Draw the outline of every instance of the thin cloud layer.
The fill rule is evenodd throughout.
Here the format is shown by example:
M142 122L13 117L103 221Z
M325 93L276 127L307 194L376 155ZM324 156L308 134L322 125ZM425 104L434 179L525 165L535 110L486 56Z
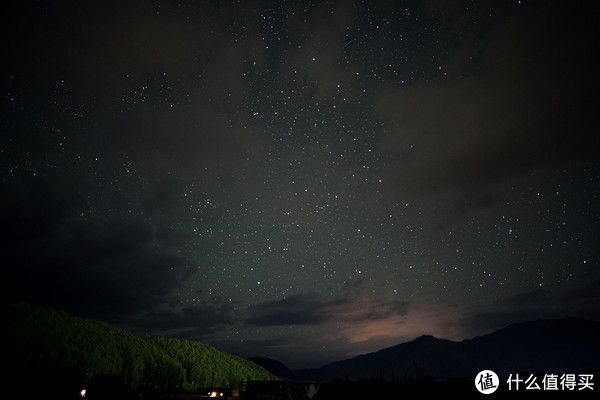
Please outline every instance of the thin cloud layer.
M375 112L387 122L377 148L394 159L395 167L389 174L402 194L461 187L472 190L528 170L538 165L565 160L577 160L594 156L592 150L598 146L598 124L594 114L599 99L594 88L598 86L598 77L593 72L599 66L591 57L599 48L593 40L595 28L594 14L586 13L583 5L558 15L548 6L526 8L521 12L496 19L494 24L465 41L445 68L449 71L437 79L380 91L375 101Z

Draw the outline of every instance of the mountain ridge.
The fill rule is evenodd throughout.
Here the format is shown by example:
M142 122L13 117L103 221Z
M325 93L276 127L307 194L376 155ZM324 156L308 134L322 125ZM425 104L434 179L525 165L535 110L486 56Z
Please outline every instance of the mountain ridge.
M491 369L501 373L519 372L519 370L544 371L551 373L597 369L600 365L600 347L597 342L600 337L600 321L568 317L557 319L541 319L512 324L490 333L459 341L440 339L430 335L422 335L412 340L372 352L333 362L317 368L294 370L293 375L299 379L331 381L348 379L353 380L381 378L392 380L403 380L407 381L425 376L438 380L473 376L481 369Z

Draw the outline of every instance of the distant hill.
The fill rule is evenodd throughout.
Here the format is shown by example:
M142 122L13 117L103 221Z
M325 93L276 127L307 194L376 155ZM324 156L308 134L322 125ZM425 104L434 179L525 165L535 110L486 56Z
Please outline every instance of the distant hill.
M254 357L247 359L256 364L261 366L271 373L277 376L285 378L292 378L293 372L289 369L282 363L276 360L270 358L260 357Z
M379 351L332 363L319 368L294 371L294 376L299 379L331 381L333 380L382 378L403 382L430 377L439 380L456 377L474 377L480 370L491 369L500 374L516 373L520 371L536 371L550 373L573 373L600 368L600 322L569 318L565 319L534 321L512 325L490 334L458 342L440 339L430 336L422 336L412 341L384 349Z
M36 381L36 387L60 384L73 386L73 390L89 383L100 377L115 377L129 390L142 388L169 389L214 386L235 388L240 381L251 379L276 379L271 374L261 367L246 360L224 353L204 344L174 339L157 339L147 341L128 332L97 321L76 317L64 312L44 307L36 307L25 303L0 305L0 322L3 328L0 332L0 367L11 372L9 378L24 384Z

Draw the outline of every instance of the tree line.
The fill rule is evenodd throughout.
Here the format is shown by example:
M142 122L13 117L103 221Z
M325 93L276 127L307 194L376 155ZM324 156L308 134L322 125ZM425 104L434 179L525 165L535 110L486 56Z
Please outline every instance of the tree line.
M206 344L186 340L158 338L151 340L145 340L130 333L101 322L76 317L64 312L44 307L37 307L26 303L4 304L0 312L3 327L0 331L0 362L14 374L22 377L28 374L51 374L55 371L68 371L84 384L97 376L118 376L129 389L194 389L206 387L222 387L237 388L241 381L277 379L263 368L249 361L220 351Z

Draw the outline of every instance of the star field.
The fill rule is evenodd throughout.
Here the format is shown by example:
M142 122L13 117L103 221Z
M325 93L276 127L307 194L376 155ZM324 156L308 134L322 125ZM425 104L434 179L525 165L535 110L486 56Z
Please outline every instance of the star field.
M428 2L172 2L135 2L95 5L45 4L20 8L4 29L9 41L3 75L1 173L6 297L27 299L116 324L146 336L165 335L199 340L245 356L270 356L296 367L312 366L392 345L426 333L453 339L471 337L518 321L567 316L600 317L597 233L600 227L597 102L596 5L553 5L524 2L459 2L446 6Z

